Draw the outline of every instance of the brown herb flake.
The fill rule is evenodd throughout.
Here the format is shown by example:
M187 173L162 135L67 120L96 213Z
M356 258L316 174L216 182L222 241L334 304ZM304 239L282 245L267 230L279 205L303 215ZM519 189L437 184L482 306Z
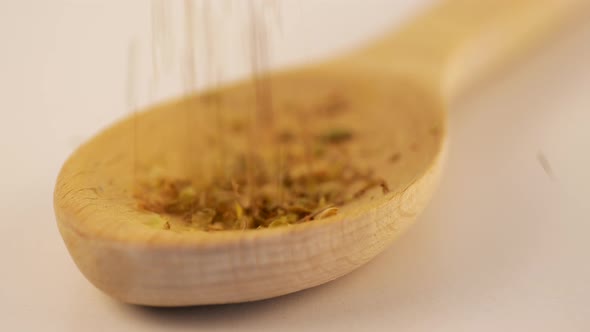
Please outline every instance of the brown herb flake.
M387 194L390 193L390 190L388 185L383 179L380 184L380 186L382 189L383 194Z
M396 163L400 161L402 156L402 154L398 152L398 153L393 154L389 159L389 162L394 163Z
M432 127L429 131L429 132L431 136L436 137L440 136L441 132L441 131L439 127Z
M382 189L383 194L387 194L391 191L390 190L387 183L384 180L380 179L372 179L368 180L364 187L361 188L361 189L354 193L353 197L355 198L359 198L363 196L369 191L374 188L379 187L383 188Z
M245 131L246 127L246 125L244 121L238 120L236 120L230 123L230 129L235 133L240 133Z
M345 111L349 108L349 101L342 96L338 94L330 95L324 103L320 104L318 111L323 115L332 117L340 114Z
M350 141L353 137L353 132L347 129L339 128L335 128L326 132L319 136L319 140L324 143L331 144L337 144L344 143Z
M289 143L295 140L295 136L292 132L287 130L283 130L278 134L277 139L280 143Z

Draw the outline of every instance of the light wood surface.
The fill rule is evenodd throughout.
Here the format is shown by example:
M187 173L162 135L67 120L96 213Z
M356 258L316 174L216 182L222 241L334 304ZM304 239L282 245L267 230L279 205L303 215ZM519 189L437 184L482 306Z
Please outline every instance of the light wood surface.
M277 102L289 98L308 99L319 98L336 88L346 92L357 112L350 115L361 134L361 145L392 148L382 154L400 152L406 157L399 165L377 164L376 169L386 177L393 192L389 195L351 206L335 217L287 228L238 232L234 231L216 233L176 232L147 228L140 222L148 216L135 209L131 195L133 187L133 119L128 119L110 128L84 145L66 162L58 179L55 192L55 208L60 231L76 264L90 281L108 294L125 302L161 306L172 306L250 301L281 295L322 284L349 272L370 260L415 220L428 201L435 187L444 158L445 142L445 106L449 98L468 87L470 83L503 63L575 12L581 1L494 1L472 2L451 1L418 18L399 33L362 51L328 63L278 74L273 79L277 94ZM187 175L186 162L180 150L186 138L179 129L186 103L198 102L198 96L156 107L141 114L138 120L141 143L137 152L145 163L165 159L167 169L180 175ZM229 99L236 103L252 97L252 86L239 84L224 90Z

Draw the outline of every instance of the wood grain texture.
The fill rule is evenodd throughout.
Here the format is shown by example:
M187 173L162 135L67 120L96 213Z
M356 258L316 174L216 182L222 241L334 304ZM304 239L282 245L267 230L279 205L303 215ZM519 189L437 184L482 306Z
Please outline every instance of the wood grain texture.
M71 255L82 273L97 287L113 297L129 303L158 306L178 306L251 301L282 295L325 283L356 269L378 254L413 222L426 205L436 186L444 159L446 143L445 107L449 99L477 79L513 57L578 10L585 1L449 1L418 18L397 33L363 50L323 64L276 74L272 78L276 106L294 100L304 105L335 91L345 93L353 111L342 119L343 123L350 123L359 134L358 157L366 147L373 152L364 161L385 177L391 188L391 193L346 206L334 217L283 228L210 233L200 232L177 232L146 227L142 222L151 216L137 209L132 195L134 179L134 155L139 155L143 167L162 162L170 174L195 177L186 161L186 140L183 111L190 105L201 102L201 97L193 96L154 107L140 114L137 119L126 119L107 129L78 149L66 162L57 180L54 200L59 229ZM230 118L237 107L249 104L255 93L252 84L243 83L221 89ZM206 132L201 124L195 123L194 147L204 152L197 156L207 163L207 141L203 139ZM132 144L134 120L138 126L140 146ZM398 163L384 161L397 152L403 156Z

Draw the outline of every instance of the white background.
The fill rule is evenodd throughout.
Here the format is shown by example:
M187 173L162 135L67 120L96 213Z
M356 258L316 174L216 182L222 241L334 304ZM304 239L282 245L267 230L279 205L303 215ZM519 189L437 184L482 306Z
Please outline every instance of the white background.
M127 112L125 99L126 51L131 36L147 37L148 1L60 0L0 0L0 297L0 331L8 331L280 331L590 331L590 83L590 18L568 29L524 61L490 81L453 106L450 113L451 148L446 173L432 203L413 228L374 261L351 274L326 285L276 299L247 304L176 309L149 309L121 304L105 296L84 279L71 260L58 233L52 209L52 189L60 166L76 145ZM397 25L431 1L356 0L288 1L284 5L284 32L274 59L276 65L304 62L341 51ZM553 168L554 178L548 176L537 159L541 152Z

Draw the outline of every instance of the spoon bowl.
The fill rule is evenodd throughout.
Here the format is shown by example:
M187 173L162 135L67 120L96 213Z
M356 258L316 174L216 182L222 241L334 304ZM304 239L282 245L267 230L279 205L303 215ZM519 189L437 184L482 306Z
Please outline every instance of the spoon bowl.
M209 177L222 160L224 149L239 148L246 142L238 131L256 106L257 90L253 84L245 82L155 106L110 127L80 147L64 164L56 184L54 200L59 229L68 249L79 269L98 288L115 298L128 303L156 306L179 306L253 301L286 294L322 284L350 272L376 256L414 221L430 199L440 175L446 148L446 109L449 99L464 89L475 80L507 60L568 18L583 1L522 1L502 4L492 1L479 1L477 6L461 1L449 1L421 16L392 36L359 51L325 63L273 74L271 78L273 119L278 127L292 128L295 122L313 132L343 127L355 134L349 148L352 162L370 169L387 183L389 192L371 191L358 200L341 207L339 214L327 218L280 228L213 232L192 231L173 225L169 230L151 227L153 215L138 208L134 194L136 179L156 165L172 176L197 180ZM263 153L274 150L275 146L262 140L255 148ZM236 134L219 136L219 123L237 130ZM320 106L335 100L339 106L335 115ZM488 53L480 57L476 51L485 41Z

